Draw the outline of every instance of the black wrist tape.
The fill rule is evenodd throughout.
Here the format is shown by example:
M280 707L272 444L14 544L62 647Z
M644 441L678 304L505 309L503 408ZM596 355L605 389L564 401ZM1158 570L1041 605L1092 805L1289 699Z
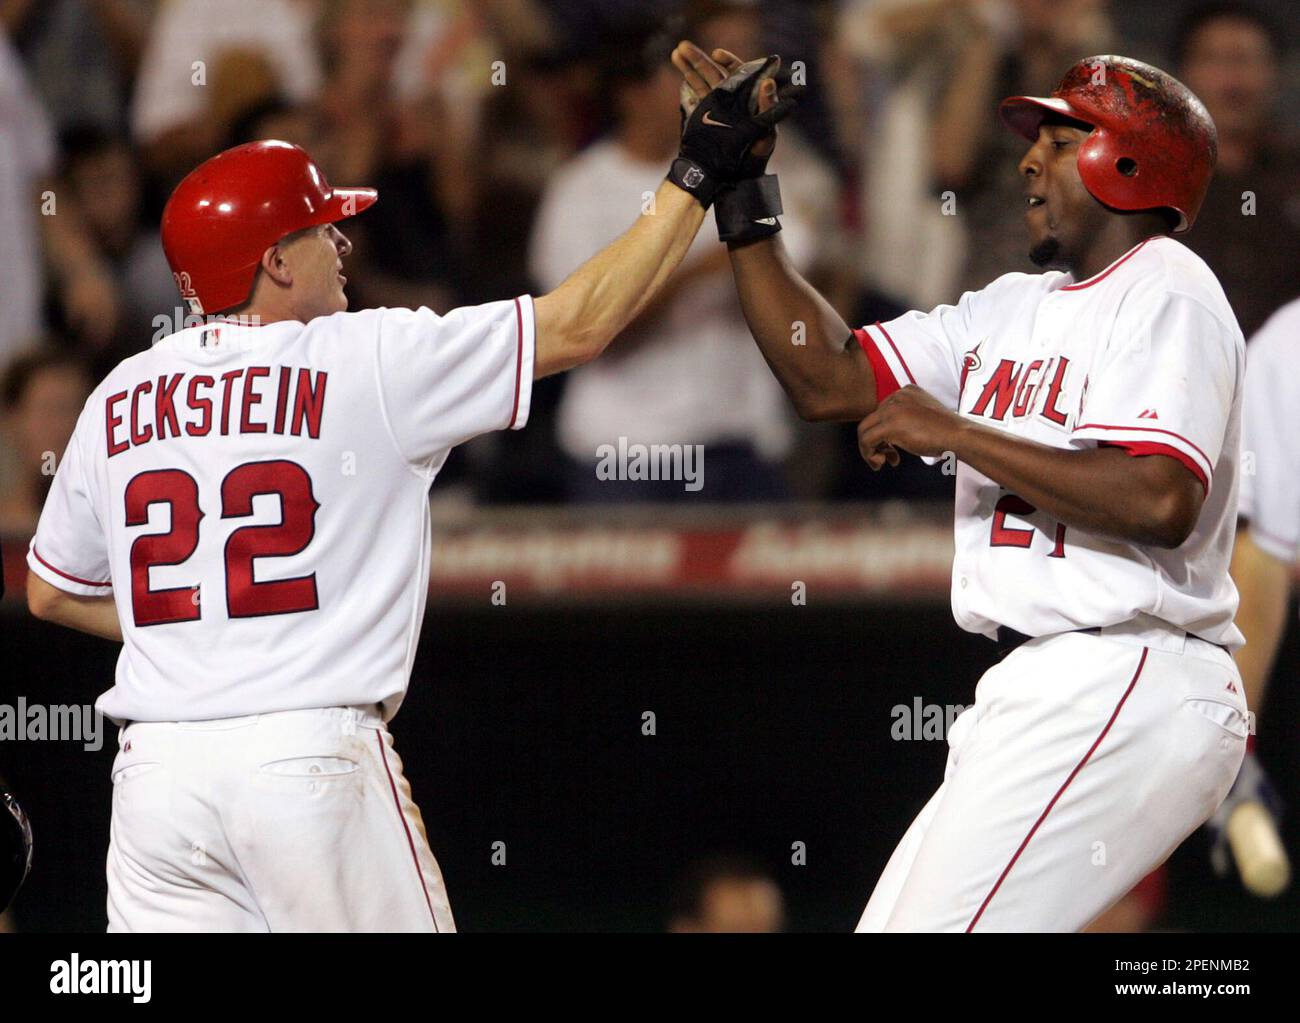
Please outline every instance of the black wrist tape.
M719 239L729 245L741 245L769 237L782 229L777 217L783 212L777 175L765 175L761 177L741 180L732 187L724 189L716 198L714 209Z

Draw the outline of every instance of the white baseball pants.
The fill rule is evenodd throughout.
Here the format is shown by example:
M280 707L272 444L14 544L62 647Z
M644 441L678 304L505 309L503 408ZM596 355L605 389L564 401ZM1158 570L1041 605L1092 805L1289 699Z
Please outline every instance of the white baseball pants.
M1016 649L979 680L975 703L952 723L945 780L912 823L887 863L858 925L857 931L1078 931L1118 900L1212 814L1229 790L1244 755L1249 722L1241 681L1232 658L1220 647L1167 630L1115 627L1097 635L1074 633L1036 639Z
M107 874L109 931L453 931L454 925L443 881L388 732L377 714L350 708L293 711L203 722L133 723L122 729L113 772L114 792Z

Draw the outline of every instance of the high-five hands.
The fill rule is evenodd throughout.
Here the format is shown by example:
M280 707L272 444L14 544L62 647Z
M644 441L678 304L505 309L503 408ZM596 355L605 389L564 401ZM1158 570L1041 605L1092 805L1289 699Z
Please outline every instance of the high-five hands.
M762 176L775 143L775 126L795 105L792 97L779 98L774 77L780 66L780 57L773 56L745 63L725 50L715 50L712 58L690 42L681 42L672 54L673 63L683 75L682 99L683 131L681 147L668 179L693 195L707 208L720 191L740 181Z

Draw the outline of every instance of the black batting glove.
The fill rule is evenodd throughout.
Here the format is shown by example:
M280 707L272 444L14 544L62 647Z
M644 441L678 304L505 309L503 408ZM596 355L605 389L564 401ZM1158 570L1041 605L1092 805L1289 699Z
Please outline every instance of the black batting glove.
M770 154L755 155L752 151L756 143L774 137L776 124L794 108L795 102L791 96L782 97L770 110L757 112L758 88L762 81L775 75L781 63L777 55L745 63L703 97L685 119L680 151L667 176L669 180L694 196L707 208L721 188L740 180L762 175Z

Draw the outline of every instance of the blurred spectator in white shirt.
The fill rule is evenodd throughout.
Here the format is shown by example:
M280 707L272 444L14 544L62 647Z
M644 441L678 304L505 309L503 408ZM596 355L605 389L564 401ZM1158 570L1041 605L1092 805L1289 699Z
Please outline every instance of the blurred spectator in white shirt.
M314 0L165 0L150 32L135 91L131 119L134 138L144 148L149 166L167 179L176 179L216 149L234 118L245 108L276 94L296 103L308 101L319 92L322 76L314 29L319 4Z
M51 171L54 158L54 138L49 120L26 77L20 60L5 34L0 31L0 269L0 364L7 363L15 352L30 345L41 331L40 303L43 292L42 258L37 221L41 204L41 182Z
M840 51L856 72L856 87L843 88L835 98L841 111L837 121L846 149L857 156L861 176L859 217L864 233L864 247L858 258L865 279L911 308L926 308L955 299L954 287L966 252L967 237L959 218L944 215L932 180L932 124L949 65L958 48L960 34L974 5L964 0L847 0L840 11L836 37Z
M791 415L787 401L754 345L737 300L725 246L719 242L710 215L674 277L601 360L568 375L558 415L558 443L573 463L568 496L575 500L609 501L690 498L681 482L621 484L596 478L597 449L626 438L628 444L705 445L703 500L776 499L786 494L780 463L792 445ZM611 66L609 89L618 126L612 136L589 147L560 169L546 189L532 235L529 266L540 290L550 290L580 264L626 229L654 194L677 147L680 128L678 101L680 79L666 59L673 41L660 37L641 47L610 46L619 59ZM784 208L782 239L796 266L808 267L816 252L816 204L833 202L834 186L829 174L800 152L796 134L782 126L782 138L768 170L781 173Z

